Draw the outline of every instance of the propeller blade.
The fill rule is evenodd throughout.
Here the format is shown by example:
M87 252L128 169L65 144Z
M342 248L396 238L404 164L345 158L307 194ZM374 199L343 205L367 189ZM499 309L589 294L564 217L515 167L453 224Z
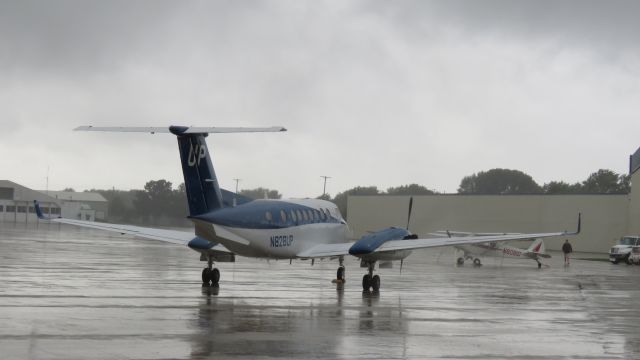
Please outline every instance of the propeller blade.
M408 231L411 218L412 209L413 201L413 197L410 197L408 213L407 224L406 228Z

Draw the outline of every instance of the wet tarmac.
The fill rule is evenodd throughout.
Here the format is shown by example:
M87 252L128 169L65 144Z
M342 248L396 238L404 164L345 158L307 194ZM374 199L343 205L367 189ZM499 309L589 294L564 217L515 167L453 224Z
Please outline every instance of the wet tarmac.
M362 293L360 282L364 271L355 260L347 261L347 282L343 288L331 283L337 269L337 262L275 262L238 258L236 263L219 264L222 276L219 288L202 288L199 278L203 265L195 252L178 246L56 225L0 225L0 359L265 359L269 358L312 359L640 359L640 266L615 265L599 261L574 260L567 269L558 255L549 260L549 266L538 270L533 261L485 259L483 267L454 267L452 251L418 251L408 257L400 275L399 268L381 269L382 289L378 294Z

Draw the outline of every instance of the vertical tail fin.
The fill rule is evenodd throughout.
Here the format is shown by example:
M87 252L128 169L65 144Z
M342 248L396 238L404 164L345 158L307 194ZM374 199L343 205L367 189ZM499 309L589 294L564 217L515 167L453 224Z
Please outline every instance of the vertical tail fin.
M545 253L545 246L543 240L544 239L536 239L529 247L527 250L529 251L529 252L542 254Z
M193 133L183 134L183 127L171 127L171 132L177 135L179 149L188 203L190 216L194 216L209 212L223 207L222 195L219 185L206 144L205 137L209 134L203 133Z
M280 126L268 127L187 127L183 126L157 127L107 127L81 126L73 129L77 131L133 132L154 133L171 133L177 136L189 208L190 216L195 216L218 209L223 207L223 198L207 148L205 138L210 133L239 133L262 132L282 132L287 130Z

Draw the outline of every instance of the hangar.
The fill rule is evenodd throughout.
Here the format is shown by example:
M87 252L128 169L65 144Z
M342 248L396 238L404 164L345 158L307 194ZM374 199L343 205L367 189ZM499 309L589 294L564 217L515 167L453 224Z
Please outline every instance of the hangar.
M54 216L62 216L67 218L78 219L93 221L106 219L108 202L103 196L97 193L42 191L33 190L24 186L8 180L0 180L0 222L15 222L34 223L38 221L32 201L37 200L45 213Z
M634 191L633 185L629 194L524 195L475 195L445 194L413 196L413 206L409 227L410 231L423 237L432 232L442 230L480 232L548 232L575 229L578 211L582 213L583 224L581 234L571 240L575 250L587 252L608 252L610 247L623 235L640 235L640 187ZM360 237L370 231L389 226L406 227L410 196L384 195L358 196L348 196L348 221L355 237ZM640 148L630 158L631 185L640 183ZM564 239L554 238L545 240L546 248L553 250L559 250Z

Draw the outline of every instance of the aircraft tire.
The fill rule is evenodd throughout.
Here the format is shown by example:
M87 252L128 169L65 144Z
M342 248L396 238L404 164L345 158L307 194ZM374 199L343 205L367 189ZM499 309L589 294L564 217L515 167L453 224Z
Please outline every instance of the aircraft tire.
M461 266L464 265L464 261L465 261L464 257L459 257L457 260L457 265Z
M371 286L374 292L375 292L379 291L380 287L380 278L378 275L374 275L371 281Z
M370 274L365 274L363 277L362 282L363 290L368 292L372 284L372 280L369 275Z
M479 258L475 258L473 261L474 265L476 266L480 266L482 265L480 260Z
M216 268L214 268L211 273L211 283L214 285L218 285L220 277L220 271Z
M337 280L345 281L345 268L344 266L340 266L337 270Z
M212 278L211 276L212 276L211 272L208 268L204 268L202 272L202 280L203 284L209 284Z
M541 268L542 267L542 263L538 262L538 268Z

